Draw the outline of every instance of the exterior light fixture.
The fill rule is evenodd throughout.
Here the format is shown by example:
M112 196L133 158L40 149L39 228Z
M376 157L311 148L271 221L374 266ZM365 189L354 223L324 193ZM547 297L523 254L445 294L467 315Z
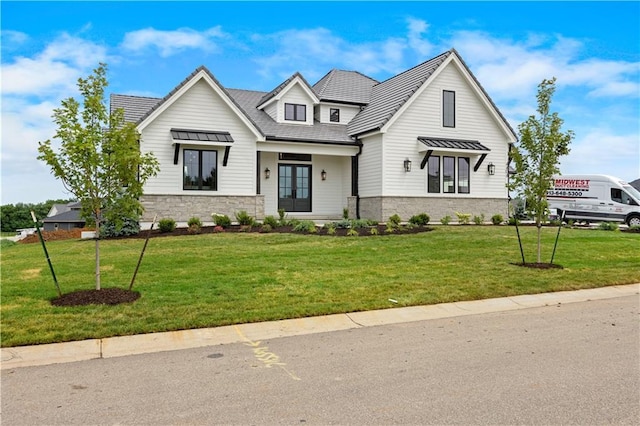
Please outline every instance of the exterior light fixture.
M267 167L264 172L265 176L265 179L269 179L270 177L270 169Z
M405 159L404 162L404 168L405 172L410 172L411 170L411 161L409 159Z
M490 175L494 175L495 173L495 166L494 164L490 162L488 165L488 174Z
M327 176L327 172L323 169L321 172L321 178L323 181L326 180Z

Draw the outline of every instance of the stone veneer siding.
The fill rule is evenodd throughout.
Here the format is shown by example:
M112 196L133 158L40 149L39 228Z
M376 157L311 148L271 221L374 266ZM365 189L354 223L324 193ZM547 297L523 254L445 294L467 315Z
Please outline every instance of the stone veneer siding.
M163 218L171 218L178 222L186 222L193 217L199 217L204 223L212 220L212 213L224 214L230 217L233 222L237 211L245 210L250 215L259 220L264 219L264 195L248 196L178 195L143 195L140 200L144 208L143 221L151 221L156 213L159 220Z
M452 223L457 221L456 212L471 214L471 218L484 214L486 222L490 221L493 215L500 214L506 220L508 216L508 206L507 199L483 198L415 197L360 197L360 217L364 219L371 219L386 222L391 215L398 214L405 223L411 216L426 212L430 217L431 222L438 222L447 215L451 217ZM355 197L349 197L349 203L350 217L355 217Z

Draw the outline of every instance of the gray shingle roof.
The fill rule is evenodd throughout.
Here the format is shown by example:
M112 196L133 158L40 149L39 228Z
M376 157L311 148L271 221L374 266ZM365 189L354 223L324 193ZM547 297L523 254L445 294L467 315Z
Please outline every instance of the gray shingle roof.
M137 122L162 99L158 98L144 97L113 94L110 97L110 107L112 112L119 108L124 108L124 118L126 122Z
M418 140L428 147L433 148L463 149L468 150L485 151L489 151L491 150L477 141L466 140L452 139L436 138L422 137L418 137Z
M347 71L334 69L321 78L313 87L314 90L321 100L353 104L365 105L370 102L371 88L379 82L358 72L354 71Z
M74 209L56 215L47 217L42 220L42 222L52 223L53 222L74 222L83 223L86 221L80 217L81 211L78 209Z
M351 144L356 142L347 134L346 125L332 124L314 122L313 126L295 124L279 123L274 120L266 113L256 107L261 101L265 94L264 92L233 89L228 89L228 92L245 113L257 126L268 139L279 139L283 140L294 139L304 141L310 141L334 143L346 143Z
M122 107L125 111L125 120L140 123L201 71L204 71L245 115L250 122L268 139L311 141L333 143L355 143L352 137L366 132L381 129L393 116L432 75L445 60L453 53L459 59L515 138L516 134L455 50L451 49L423 63L380 83L362 74L352 71L332 70L311 87L298 72L270 92L254 91L224 88L205 66L201 66L162 99L121 95L111 95L111 109ZM257 107L275 96L287 86L295 77L299 77L321 100L366 105L362 111L347 125L314 122L313 126L283 123L278 123Z
M283 90L295 77L299 77L311 92L315 93L312 88L303 76L298 72L296 72L290 77L273 90L263 96L255 106L257 107L263 104L275 96Z
M357 135L365 132L382 128L389 120L402 106L422 85L445 60L453 51L448 51L440 55L376 85L372 89L371 100L367 107L354 118L348 125L348 132L352 135Z

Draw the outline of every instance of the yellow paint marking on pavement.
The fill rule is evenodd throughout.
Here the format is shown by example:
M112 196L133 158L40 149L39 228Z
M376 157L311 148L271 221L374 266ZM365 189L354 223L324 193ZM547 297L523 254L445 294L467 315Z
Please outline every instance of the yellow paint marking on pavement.
M264 363L267 368L270 368L276 366L280 368L284 371L294 380L302 380L292 372L286 368L286 363L282 362L279 356L269 351L268 347L262 346L260 341L254 342L247 338L241 331L238 326L234 326L234 328L238 334L245 342L244 344L252 348L252 350L256 358Z

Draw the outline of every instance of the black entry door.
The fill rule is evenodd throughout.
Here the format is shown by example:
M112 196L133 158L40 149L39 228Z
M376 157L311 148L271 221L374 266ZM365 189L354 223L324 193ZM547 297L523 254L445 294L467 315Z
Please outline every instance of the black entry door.
M279 199L278 208L283 209L288 212L311 212L311 165L293 165L281 164L279 167Z

